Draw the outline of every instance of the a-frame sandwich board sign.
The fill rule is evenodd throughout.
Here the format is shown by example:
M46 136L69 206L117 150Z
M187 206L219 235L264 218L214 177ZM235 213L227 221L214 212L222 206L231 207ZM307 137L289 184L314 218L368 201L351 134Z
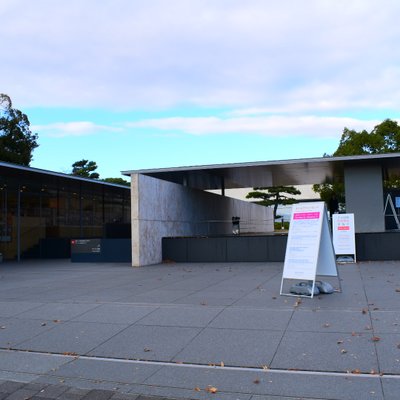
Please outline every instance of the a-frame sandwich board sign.
M294 296L298 297L300 295L287 292L283 292L284 281L287 279L312 282L311 296L304 295L304 297L313 297L314 289L316 280L316 276L328 276L337 277L341 288L337 269L336 260L328 219L326 208L324 202L306 202L293 205L285 256L280 292L281 295Z
M356 263L356 244L355 239L354 218L354 214L332 214L332 232L333 242L336 258L337 263Z

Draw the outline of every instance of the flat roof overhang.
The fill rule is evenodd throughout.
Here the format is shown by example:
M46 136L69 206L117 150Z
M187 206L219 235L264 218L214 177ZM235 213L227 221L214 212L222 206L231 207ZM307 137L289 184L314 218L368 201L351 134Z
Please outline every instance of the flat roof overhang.
M73 175L46 170L0 161L0 177L12 177L18 179L24 178L29 181L31 179L41 180L47 184L55 184L60 183L67 186L72 184L75 185L81 184L86 186L101 187L114 188L130 190L130 187L94 179L91 179Z
M284 185L295 185L316 184L343 181L344 171L346 167L366 165L381 165L385 176L400 175L400 153L389 153L391 154L368 155L337 157L327 157L255 162L196 166L122 171L123 175L141 174L203 190L275 186Z

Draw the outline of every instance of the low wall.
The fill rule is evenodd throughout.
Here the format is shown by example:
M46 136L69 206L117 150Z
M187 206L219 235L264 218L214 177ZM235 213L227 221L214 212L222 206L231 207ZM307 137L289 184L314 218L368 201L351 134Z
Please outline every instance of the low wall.
M162 243L163 253L163 259L178 262L238 262L283 261L285 253L287 239L286 235L277 236L269 235L263 236L236 236L214 237L206 237L168 238L164 238Z
M178 262L284 262L287 239L287 235L266 235L264 236L236 236L202 237L164 238L162 243L163 253L163 259ZM381 232L377 233L356 233L356 249L358 261L371 261L400 260L400 248L399 244L400 236L400 232Z

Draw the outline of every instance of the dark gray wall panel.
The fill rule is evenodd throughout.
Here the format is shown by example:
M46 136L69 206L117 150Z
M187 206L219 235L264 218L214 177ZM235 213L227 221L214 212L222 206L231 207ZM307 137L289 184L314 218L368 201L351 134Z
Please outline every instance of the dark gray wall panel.
M285 255L287 239L287 235L268 235L264 236L233 236L190 238L163 238L163 258L179 262L283 262ZM400 260L400 232L379 232L377 233L360 233L356 234L356 243L357 261Z
M188 247L187 243L188 239L184 238L162 238L162 257L164 261L169 260L177 262L187 262L188 260L187 249Z
M226 262L226 238L188 238L187 241L188 261L193 262Z

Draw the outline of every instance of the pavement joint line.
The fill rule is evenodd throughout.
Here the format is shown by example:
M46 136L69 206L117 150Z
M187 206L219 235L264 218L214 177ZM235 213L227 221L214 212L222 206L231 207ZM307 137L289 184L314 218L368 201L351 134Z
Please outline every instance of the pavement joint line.
M17 353L24 353L54 357L68 358L72 361L79 359L88 360L135 364L162 366L183 367L205 369L215 369L225 371L258 372L277 374L291 374L321 376L344 377L383 379L400 379L400 374L363 373L339 372L329 371L318 371L293 369L278 369L270 368L266 369L262 367L249 367L227 366L212 365L188 363L180 363L164 361L153 361L128 359L114 358L80 355L68 355L53 353L12 349L0 349L0 351L5 351ZM29 374L38 375L37 373L26 373ZM39 375L46 375L46 373L40 373Z

